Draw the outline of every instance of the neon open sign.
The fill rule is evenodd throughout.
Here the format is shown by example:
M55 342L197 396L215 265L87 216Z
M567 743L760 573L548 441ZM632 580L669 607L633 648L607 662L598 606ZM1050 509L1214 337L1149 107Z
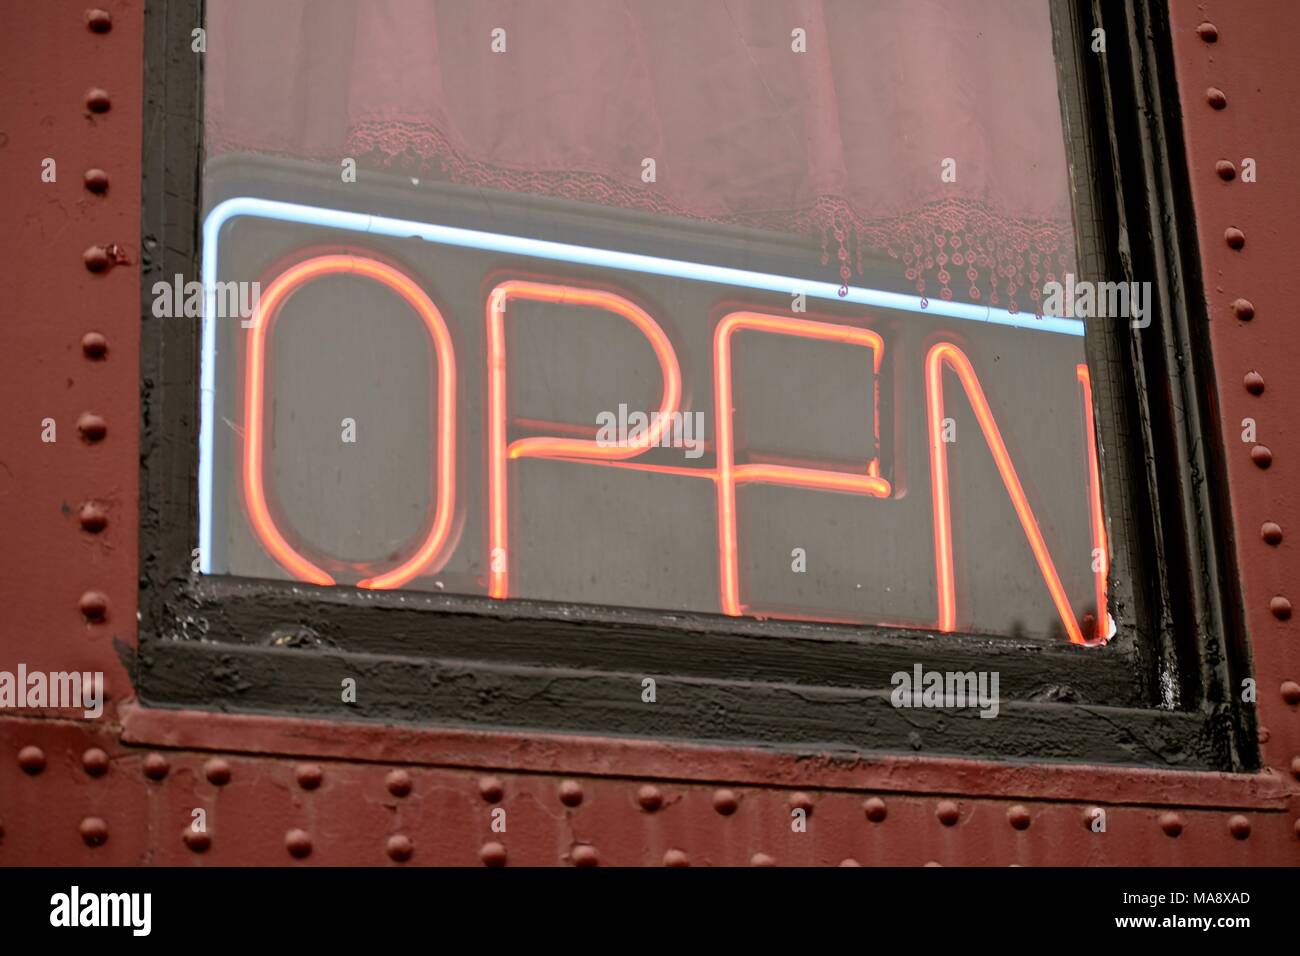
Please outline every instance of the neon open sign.
M204 319L200 456L200 548L203 573L280 574L314 584L352 583L370 589L450 587L460 592L820 620L975 630L1057 632L1077 644L1106 640L1107 546L1081 322L690 261L257 198L234 198L216 205L204 223L203 279L211 302L218 280L256 269L263 294L248 324ZM272 415L309 414L312 402L279 392L277 367L304 350L330 347L279 325L308 329L315 310L334 308L322 296L308 309L303 291L330 282L370 285L418 321L427 350L428 456L419 497L425 513L400 547L378 559L354 560L320 545L287 514L316 486L307 479L350 450L321 443L308 461L277 453ZM510 344L518 329L545 318L560 335L591 335L596 321L625 329L617 361L656 382L645 425L622 442L601 441L590 423L536 415L535 396L582 389L602 372L592 360L580 366L556 345L561 370L538 368L533 349ZM765 441L754 411L770 401L797 353L849 364L805 429L834 436L825 454L790 453L796 434ZM706 408L707 455L674 458L663 449L666 428ZM645 570L635 587L602 568L640 550ZM617 499L626 534L601 517ZM627 395L596 397L608 410L630 404ZM809 493L842 501L832 515ZM826 388L815 368L802 388ZM546 486L545 508L530 502L538 486ZM791 310L792 298L815 302L815 309ZM421 403L412 398L410 419L424 421ZM707 599L698 588L705 575L714 583ZM565 545L574 534L591 546Z

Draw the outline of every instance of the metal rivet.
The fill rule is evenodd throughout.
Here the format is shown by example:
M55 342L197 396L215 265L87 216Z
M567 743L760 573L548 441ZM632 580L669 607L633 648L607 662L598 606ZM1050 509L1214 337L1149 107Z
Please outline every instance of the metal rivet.
M145 758L143 764L143 771L146 777L156 781L164 779L169 771L169 763L163 755L158 753L150 753Z
M1257 739L1260 744L1265 744L1269 741L1271 734L1269 730L1266 726L1260 725L1257 730Z
M409 837L401 834L396 834L389 837L386 843L386 851L388 856L396 862L405 862L412 858L413 852L413 844Z
M94 817L87 817L80 822L79 830L83 840L89 847L96 847L104 844L108 838L108 825L102 818Z
M1299 755L1292 758L1290 766L1293 776L1298 780L1300 780L1300 755Z
M100 504L96 502L86 502L81 505L79 512L79 519L81 527L89 533L99 533L107 527L108 521L107 510Z
M106 620L108 607L108 598L103 592L94 590L84 592L79 601L79 610L88 622L100 623Z
M1160 827L1165 834L1171 837L1178 837L1181 833L1183 829L1183 824L1180 818L1177 814L1171 812L1167 812L1160 815L1158 822Z
M1242 321L1249 321L1253 319L1255 315L1255 308L1249 300L1242 298L1237 298L1231 305L1232 310L1236 318Z
M1223 91L1217 88L1212 87L1207 89L1206 94L1207 101L1211 107L1217 110L1225 109L1227 104L1226 97Z
M83 335L81 342L83 353L88 359L100 360L106 357L108 349L108 340L102 333L92 331Z
M569 807L577 807L583 802L583 790L581 786L577 781L571 780L565 780L560 784L559 791L559 798L562 803Z
M689 859L687 855L684 851L677 849L670 849L664 853L663 864L665 867L676 868L689 867Z
M813 801L809 794L801 791L791 795L789 804L792 809L796 809L803 810L806 815L811 815L814 806Z
M756 867L772 867L776 866L776 860L768 854L759 852L754 854L751 858L751 866Z
M1291 705L1300 704L1300 685L1293 681L1289 680L1282 683L1280 688L1280 692L1284 702Z
M1243 383L1248 392L1254 395L1259 395L1263 393L1265 389L1265 384L1261 375L1256 371L1252 370L1245 375L1243 379Z
M1215 43L1218 38L1218 31L1216 25L1207 21L1197 25L1196 31L1199 37L1206 43Z
M46 753L39 747L30 745L20 749L17 757L20 768L29 775L36 775L42 772L46 766Z
M887 815L887 808L885 802L880 797L871 797L864 801L863 808L866 816L869 821L876 823L883 822Z
M1292 615L1292 606L1290 601L1286 597L1278 595L1270 599L1270 610L1274 617L1280 620L1289 620Z
M1008 821L1013 828L1019 830L1025 830L1030 826L1031 818L1029 811L1022 805L1014 805L1008 809Z
M193 852L199 854L204 853L210 848L211 842L211 836L206 832L196 831L188 826L182 834L182 839L187 848Z
M301 859L309 856L312 851L312 842L308 833L300 829L293 829L287 832L285 840L285 846L287 850L293 857Z
M101 88L93 88L87 91L85 101L88 108L91 112L98 113L103 113L108 111L111 106L111 100L107 91Z
M1231 248L1235 250L1239 250L1243 248L1245 244L1245 236L1243 231L1236 227L1228 227L1224 233L1225 242Z
M222 758L212 758L205 763L204 768L205 777L211 783L217 786L225 786L232 778L232 768L228 761Z
M83 253L83 262L86 268L93 273L104 273L113 266L129 264L130 260L125 248L116 243L105 245L95 245L87 248Z
M658 787L651 785L645 785L639 788L637 796L638 802L642 809L648 812L654 812L661 808L663 801L662 793Z
M571 851L571 859L574 865L578 867L594 867L599 865L599 857L595 847L585 844L580 844L573 847Z
M412 781L410 775L406 770L396 769L389 772L386 777L386 786L389 792L398 797L406 797L412 790Z
M1277 523L1270 521L1266 521L1261 526L1261 537L1267 544L1275 546L1281 543L1283 539L1283 533L1281 527Z
M86 11L86 20L88 28L93 32L102 34L110 31L112 24L111 14L107 10L97 9L90 9Z
M1261 469L1265 469L1269 468L1272 462L1273 458L1271 451L1268 447L1260 444L1256 444L1251 447L1250 456L1253 462Z
M1215 165L1215 170L1219 177L1226 181L1230 181L1234 179L1236 174L1235 166L1231 161L1225 160L1218 160Z
M837 865L841 867L860 867L861 865L859 862L852 858L846 858Z
M303 790L314 790L318 788L323 780L323 771L317 764L301 764L296 768L295 775L296 781Z
M1247 817L1243 815L1237 814L1230 817L1228 823L1229 830L1232 836L1239 840L1245 840L1250 836L1251 830L1251 825Z
M108 771L110 762L108 754L102 748L89 748L83 754L82 761L83 767L87 774L93 777L99 777Z
M109 185L109 176L105 170L98 168L93 168L88 170L84 173L83 180L85 188L91 192L97 194L102 195L107 192Z
M724 815L729 815L735 812L738 808L738 799L735 793L728 789L720 789L715 792L713 798L713 806L717 813Z
M105 247L97 245L87 248L83 253L83 262L86 268L93 273L99 273L105 271L112 265L112 261Z
M479 853L480 859L485 866L494 867L500 867L505 865L507 861L507 852L505 846L498 842L490 842L483 845Z
M936 810L936 816L943 825L948 826L952 826L956 824L959 818L959 808L956 802L948 800L938 802Z
M103 417L95 413L85 412L78 418L77 427L81 438L89 443L99 442L105 438L107 433L107 423Z
M479 779L479 793L483 800L489 803L497 803L504 797L504 786L501 780L494 776L487 776Z

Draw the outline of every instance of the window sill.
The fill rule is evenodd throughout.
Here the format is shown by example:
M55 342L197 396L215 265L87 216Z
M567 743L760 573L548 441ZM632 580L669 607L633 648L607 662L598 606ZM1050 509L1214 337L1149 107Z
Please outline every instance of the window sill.
M120 710L125 744L350 760L437 766L478 767L527 772L563 773L601 777L635 777L893 793L961 794L973 798L1029 799L1120 806L1166 806L1184 808L1246 808L1283 812L1294 788L1275 773L1238 774L1070 764L1052 765L984 761L949 758L799 752L588 736L401 726L156 708L128 702Z

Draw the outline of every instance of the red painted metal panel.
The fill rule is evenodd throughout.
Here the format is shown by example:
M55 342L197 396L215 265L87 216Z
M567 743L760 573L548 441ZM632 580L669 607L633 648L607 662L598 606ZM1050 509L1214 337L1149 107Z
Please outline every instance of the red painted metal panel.
M7 93L0 128L0 165L4 210L0 244L0 302L4 303L4 370L0 377L0 528L0 638L7 669L22 660L30 669L103 671L111 698L126 697L131 687L112 642L135 644L138 530L140 141L141 137L143 16L138 4L110 3L111 29L103 34L88 29L86 6L67 1L8 9L0 40L0 84ZM91 624L79 609L94 591L107 598L106 620ZM88 412L102 417L107 431L93 442L79 435L78 420ZM108 344L104 358L89 358L82 344L88 333L100 333ZM84 178L91 169L107 173L107 192L91 192ZM97 273L87 268L87 251L96 249L114 264ZM42 442L42 421L55 420L57 442ZM55 160L56 181L42 182L42 161ZM107 111L95 113L87 103L93 96L106 96ZM108 521L101 531L85 530L97 513Z
M1300 379L1289 364L1300 338L1288 309L1287 260L1300 211L1290 160L1300 153L1300 131L1292 121L1300 76L1283 24L1297 15L1284 0L1171 4L1174 44L1229 465L1232 511L1256 676L1266 771L1250 776L1081 767L1050 768L922 758L801 759L754 751L533 735L363 727L114 706L132 694L114 642L134 647L138 566L138 350L142 12L139 3L110 2L111 30L91 31L84 6L61 0L12 10L0 39L0 78L8 99L0 124L0 175L5 183L0 299L7 307L0 429L0 666L106 671L114 705L100 721L0 714L0 865L40 863L192 864L322 863L509 864L903 864L1297 864L1300 855L1300 685L1300 639L1277 599L1297 597L1294 535L1300 532L1300 501L1294 493L1300 448ZM1264 470L1239 438L1239 421L1254 417L1273 462ZM1221 179L1216 162L1257 161L1259 182ZM77 422L88 412L102 417L107 434L79 436ZM117 265L92 273L83 254L97 245ZM107 193L91 192L84 177L93 168L107 173ZM1094 805L1107 810L1104 834L1085 823ZM107 112L88 107L91 89L107 90ZM45 417L57 421L58 442L40 441ZM46 156L58 162L56 183L39 179ZM1246 245L1237 251L1224 239L1227 228L1241 229ZM206 811L206 841L192 830L195 809ZM107 620L96 622L93 591L107 598ZM1263 540L1265 521L1280 526L1280 544ZM1252 370L1265 382L1258 396L1243 385ZM792 827L796 808L809 812L807 833ZM1237 299L1253 302L1254 318L1238 318ZM493 831L493 809L505 809L505 832ZM107 340L107 357L94 358L96 342L89 332ZM1211 107L1210 87L1221 90L1226 109ZM92 533L97 506L108 520Z
M1296 861L1293 797L1288 812L1106 805L1106 832L1092 831L1092 803L1068 799L995 799L940 793L868 793L846 788L826 790L609 775L538 773L125 747L110 728L92 730L71 721L10 720L15 735L0 751L0 797L6 810L3 861L96 864L323 864L408 862L412 864L480 865L504 860L510 865L756 865L835 865L849 859L865 865L1173 865L1226 864L1293 865ZM34 774L20 768L15 743L42 750L45 768ZM95 747L107 756L107 769L95 776L87 770L87 751ZM195 809L205 810L206 840L196 838L192 829ZM806 832L794 827L796 808L808 814ZM90 768L105 765L99 754L89 755Z
M1275 612L1300 595L1294 536L1300 534L1300 427L1294 412L1300 405L1300 379L1292 360L1300 344L1288 264L1300 222L1300 191L1295 184L1295 157L1300 149L1300 130L1293 119L1300 90L1300 67L1279 25L1294 20L1297 11L1286 3L1257 0L1220 3L1178 2L1172 5L1174 47L1184 112L1184 127L1225 442L1241 584L1258 685L1263 757L1279 774L1300 773L1300 685L1300 646L1296 621ZM1259 442L1271 452L1271 463L1265 469L1240 437L1245 418L1257 420ZM1241 174L1245 157L1257 161L1258 182L1244 182ZM1281 543L1267 544L1263 528L1268 521L1280 526ZM1253 371L1263 378L1264 392L1254 396L1244 380ZM1239 250L1229 247L1226 232L1240 229L1246 244ZM1217 169L1223 161L1234 165L1235 177L1226 180ZM1221 110L1211 104L1219 94L1226 104Z

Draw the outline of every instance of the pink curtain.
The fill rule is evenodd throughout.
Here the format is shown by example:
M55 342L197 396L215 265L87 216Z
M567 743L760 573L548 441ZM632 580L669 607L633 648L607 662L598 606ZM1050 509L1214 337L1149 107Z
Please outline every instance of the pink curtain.
M889 253L920 294L980 300L1012 307L1036 299L1042 284L1074 266L1067 174L1047 0L546 0L209 0L206 72L208 154L244 151L330 161L352 155L361 165L428 177L801 234L821 243L828 274L849 281L866 253ZM656 182L642 182L643 159L655 159ZM807 53L793 52L795 28L805 31ZM941 179L945 159L955 160L956 182ZM504 30L505 53L491 49L496 28Z

